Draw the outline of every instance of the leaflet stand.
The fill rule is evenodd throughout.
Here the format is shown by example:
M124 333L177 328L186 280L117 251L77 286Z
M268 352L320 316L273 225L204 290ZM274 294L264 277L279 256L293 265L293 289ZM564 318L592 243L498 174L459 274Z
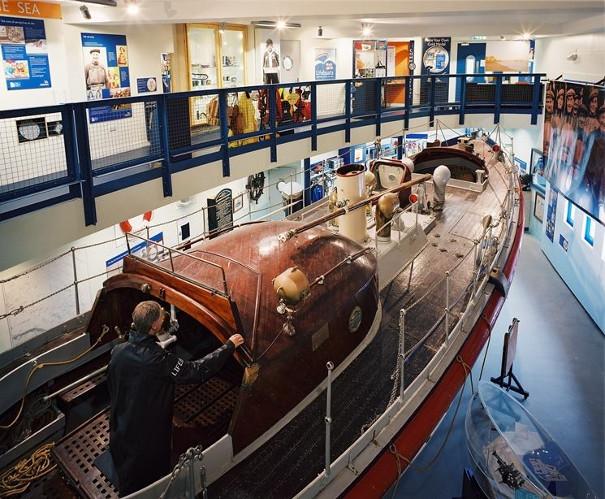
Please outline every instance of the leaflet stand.
M518 332L519 319L513 317L513 321L504 337L504 341L500 376L496 378L492 377L491 381L501 387L523 395L524 399L528 399L529 393L522 386L512 371L513 367L513 361L515 356Z

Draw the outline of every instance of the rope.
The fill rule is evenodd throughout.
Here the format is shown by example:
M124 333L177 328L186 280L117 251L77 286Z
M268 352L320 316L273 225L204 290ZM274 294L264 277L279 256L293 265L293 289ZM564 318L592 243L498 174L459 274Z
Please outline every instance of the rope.
M23 494L27 490L31 483L52 471L56 468L56 464L52 464L51 455L51 450L55 442L51 442L40 447L34 451L30 457L22 459L11 468L4 472L0 477L0 498Z
M401 461L405 462L407 466L412 466L416 470L423 473L429 471L438 459L442 452L451 435L459 410L465 389L466 385L466 380L470 374L471 387L473 386L472 373L468 364L458 355L455 360L460 363L464 370L464 381L456 405L455 410L446 433L445 437L435 455L431 458L427 464L423 465L419 465L413 462L408 458L399 453L394 443L389 444L388 450L395 458L398 471L398 476L393 491L392 498L394 498L400 481L402 468Z
M55 291L50 294L39 299L26 305L19 306L19 307L10 311L0 315L0 320L4 319L10 316L15 316L19 314L25 310L40 303L45 300L61 293L65 291L74 286L74 283L70 283L70 284L60 289Z
M481 381L487 356L489 349L491 341L491 338L492 328L491 324L487 319L484 314L481 314L479 318L484 320L488 326L489 332L488 340L484 356L482 363L479 377L479 381Z
M77 355L73 358L61 361L42 362L33 366L28 375L26 381L18 412L10 423L6 425L0 425L0 430L7 430L14 426L22 415L29 386L32 378L35 372L43 368L48 367L66 365L78 360L91 351L98 345L109 330L108 326L103 326L101 334L94 344Z
M48 260L42 262L37 265L26 270L20 273L5 279L0 280L0 284L4 284L9 282L20 277L27 275L65 256L71 252L71 250L68 250Z

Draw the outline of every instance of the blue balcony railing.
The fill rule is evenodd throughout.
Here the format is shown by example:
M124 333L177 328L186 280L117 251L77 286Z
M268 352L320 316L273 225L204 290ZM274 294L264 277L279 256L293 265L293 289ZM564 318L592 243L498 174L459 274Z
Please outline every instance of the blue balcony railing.
M402 135L413 118L427 118L432 127L436 116L458 114L459 124L463 125L467 114L493 114L495 123L499 123L502 114L529 114L534 125L542 107L542 74L503 74L481 75L489 81L475 84L474 75L458 74L300 82L289 84L262 85L142 96L17 110L0 111L0 221L70 199L82 198L85 224L96 224L95 199L99 196L153 179L161 178L165 197L172 195L172 174L221 160L224 176L230 175L230 157L268 147L272 163L278 161L278 145L295 140L310 140L312 150L316 150L318 135L344 131L343 143L350 143L352 128L371 125L380 136L382 123L401 121Z

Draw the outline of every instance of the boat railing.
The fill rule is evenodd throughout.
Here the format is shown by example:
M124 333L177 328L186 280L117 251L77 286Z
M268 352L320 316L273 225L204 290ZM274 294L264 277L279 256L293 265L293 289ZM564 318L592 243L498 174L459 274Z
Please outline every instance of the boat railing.
M225 297L229 297L229 292L227 284L227 280L224 268L220 265L210 261L180 250L166 246L160 243L132 233L126 233L125 236L128 254L134 258L143 260L148 264L152 265L159 268L165 272L168 270L173 274L191 281L203 288ZM206 283L200 281L186 271L188 267L187 263L178 262L175 268L175 261L179 257L189 263L194 262L218 271L220 278L221 289L211 286ZM139 249L137 246L131 244L131 239L137 240L141 243L145 244L145 252L140 256L134 254L133 248Z
M409 416L411 409L406 413L406 405L418 396L419 388L426 382L433 383L437 380L431 376L448 353L450 344L455 341L463 341L468 332L467 327L472 324L469 319L479 302L488 282L490 274L504 249L509 247L517 223L513 216L520 194L515 187L518 174L511 157L505 154L509 163L503 162L507 177L507 193L499 203L500 216L495 219L488 218L482 221L480 237L475 238L469 251L428 288L421 297L400 310L397 360L393 376L393 391L386 407L353 444L335 460L330 460L330 434L334 433L331 403L331 396L327 397L325 422L326 456L324 470L316 479L305 487L296 497L315 497L328 485L334 476L346 468L354 469L354 461L370 444L382 441L377 437L393 419ZM410 311L428 299L432 299L439 292L443 293L444 299L443 311L421 339L413 338L414 344L406 347L406 323L410 318ZM405 377L406 366L420 348L428 348L433 353L414 380L406 386ZM459 275L468 282L457 294L453 293L452 284L458 275L469 271L463 264L472 258L472 276ZM327 389L331 395L332 388L331 363L328 363ZM440 338L435 345L428 344L435 337ZM409 265L411 278L414 259ZM439 327L444 329L439 333Z
M212 293L231 299L236 288L254 289L253 301L248 301L244 298L238 300L237 307L240 323L245 332L249 333L249 341L254 345L260 305L261 274L250 266L230 257L199 248L194 248L189 251L184 251L178 247L170 247L137 234L125 233L128 254L148 264L186 280ZM229 266L237 266L243 271L238 274L238 279L228 279L225 268ZM200 274L204 276L204 281L199 279ZM138 241L138 245L132 245L133 241ZM210 282L219 284L213 286Z

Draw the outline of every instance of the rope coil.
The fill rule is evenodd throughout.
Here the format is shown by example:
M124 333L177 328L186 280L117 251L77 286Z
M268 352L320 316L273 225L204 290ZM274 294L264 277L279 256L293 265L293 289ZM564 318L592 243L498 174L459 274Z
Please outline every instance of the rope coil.
M23 494L29 487L32 482L51 472L56 468L56 464L53 464L51 456L51 450L54 445L54 441L44 445L35 450L30 457L24 458L17 463L12 467L0 475L0 498L14 496Z

